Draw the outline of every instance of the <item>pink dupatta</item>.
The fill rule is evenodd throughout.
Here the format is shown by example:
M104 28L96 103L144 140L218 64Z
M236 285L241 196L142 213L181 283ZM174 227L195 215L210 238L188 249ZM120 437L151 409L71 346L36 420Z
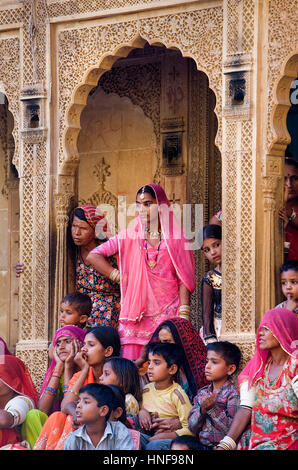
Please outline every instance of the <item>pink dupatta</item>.
M298 319L294 313L284 308L276 308L266 312L261 321L257 332L256 341L256 350L253 357L239 375L238 380L239 386L243 381L248 380L249 387L250 387L263 376L266 363L270 354L269 350L261 350L259 344L259 338L261 327L267 327L278 341L285 352L290 356L298 358Z
M177 282L172 280L158 277L156 273L148 267L143 251L144 229L138 216L133 228L129 228L119 233L118 238L118 244L121 278L121 310L120 319L126 321L137 322L141 320L144 315L153 316L162 312L177 298ZM189 242L186 238L175 216L164 191L161 187L155 184L149 184L155 193L157 202L161 227L167 250L176 271L177 277L191 293L195 287L195 269L193 253ZM159 286L159 295L157 295L157 286Z

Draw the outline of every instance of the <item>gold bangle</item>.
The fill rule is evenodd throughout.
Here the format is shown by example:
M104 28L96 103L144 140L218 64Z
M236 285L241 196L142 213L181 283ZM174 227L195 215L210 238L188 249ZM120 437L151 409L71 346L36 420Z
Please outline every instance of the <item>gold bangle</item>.
M120 281L120 274L119 270L115 268L111 273L110 272L109 279L113 282L115 282L119 283Z
M71 389L69 390L68 391L72 393L78 398L79 398L79 394Z
M179 307L179 311L182 310L190 311L190 306L185 304L186 305L180 305Z

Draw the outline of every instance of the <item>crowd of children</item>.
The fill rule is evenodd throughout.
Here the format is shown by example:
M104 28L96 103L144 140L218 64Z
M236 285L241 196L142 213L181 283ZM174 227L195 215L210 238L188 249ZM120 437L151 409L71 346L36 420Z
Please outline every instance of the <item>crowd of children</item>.
M4 342L0 343L0 448L13 448L17 443L22 448L38 450L178 450L289 449L298 449L298 378L297 374L298 306L298 261L289 261L280 268L281 288L285 300L264 315L257 332L256 341L256 353L240 373L237 385L237 378L241 362L241 353L238 346L230 342L220 340L221 326L221 261L222 253L220 222L204 227L200 248L213 268L205 274L201 282L202 329L198 333L188 318L170 317L158 324L136 361L122 356L121 335L116 327L103 325L90 328L86 323L92 311L92 303L87 293L77 292L69 294L61 300L60 327L56 332L49 349L49 366L38 397L25 365L10 353Z

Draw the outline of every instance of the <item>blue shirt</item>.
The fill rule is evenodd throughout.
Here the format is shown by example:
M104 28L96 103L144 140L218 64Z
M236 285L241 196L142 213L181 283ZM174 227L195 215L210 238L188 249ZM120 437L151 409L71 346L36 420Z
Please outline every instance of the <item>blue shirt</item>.
M82 426L68 436L64 444L64 450L132 450L134 449L132 436L128 428L122 422L107 421L106 427L103 436L95 448L86 430L86 425Z

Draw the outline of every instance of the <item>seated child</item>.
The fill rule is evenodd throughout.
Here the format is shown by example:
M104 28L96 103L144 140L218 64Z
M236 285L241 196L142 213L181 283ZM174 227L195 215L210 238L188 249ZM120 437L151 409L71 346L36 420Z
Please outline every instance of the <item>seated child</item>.
M102 374L100 378L100 383L107 385L116 385L122 388L125 394L126 410L127 416L138 415L139 411L139 403L141 400L141 393L140 378L138 369L134 362L128 359L120 357L108 357L104 362Z
M112 391L114 395L114 406L109 419L111 421L119 421L123 423L129 430L132 436L135 451L136 450L140 450L140 432L132 428L132 426L127 417L126 412L126 404L125 395L123 389L118 386L114 385L108 385Z
M280 269L281 279L281 286L282 292L286 300L279 304L274 308L285 308L292 311L296 314L298 314L298 260L292 260L283 264Z
M64 443L64 450L134 450L132 435L129 430L124 424L119 421L109 421L110 415L114 407L115 398L109 386L101 384L93 383L81 388L79 392L79 399L76 409L77 422L83 425L69 435Z
M142 403L139 415L139 422L141 427L146 431L151 431L151 437L144 434L142 436L142 444L144 449L169 449L171 442L177 435L192 434L188 428L187 423L187 417L191 408L191 404L189 398L180 385L173 380L179 369L182 358L181 349L178 345L169 343L152 343L148 345L148 376L151 383L147 384L143 389ZM179 418L182 427L174 432L162 432L158 431L155 433L152 424L152 416L166 419L173 418Z
M231 377L238 368L241 358L241 353L239 348L235 344L226 341L210 343L207 346L207 361L205 369L206 378L211 384L200 389L193 402L193 406L188 416L188 426L190 430L198 436L201 446L201 450L212 450L225 436L237 411L239 403L239 395L236 388L231 381Z
M170 450L180 450L178 451L187 450L201 450L200 442L199 442L198 438L193 436L187 435L181 435L183 436L178 436L174 439L173 439L171 443Z

